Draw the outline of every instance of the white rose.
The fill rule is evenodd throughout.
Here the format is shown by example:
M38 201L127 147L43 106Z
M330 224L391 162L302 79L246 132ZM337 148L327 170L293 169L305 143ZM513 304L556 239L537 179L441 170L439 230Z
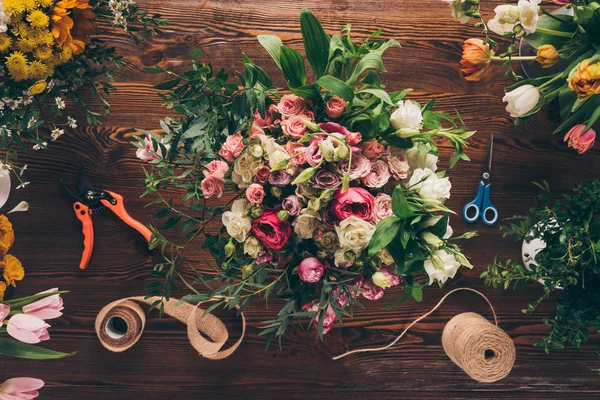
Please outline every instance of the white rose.
M391 116L390 121L392 125L395 129L406 129L414 131L420 130L423 126L422 122L423 118L421 113L421 109L418 104L410 101L401 101L398 102L398 107Z
M472 3L468 2L465 0L445 0L446 3L448 3L452 10L452 16L456 19L461 23L464 24L468 22L470 17L466 15L466 11L472 8Z
M436 250L431 258L424 262L424 267L429 277L429 284L431 284L435 281L438 281L442 283L446 282L448 278L453 278L461 264L450 254L444 250Z
M230 211L223 212L222 219L223 224L226 228L228 234L240 243L246 240L247 236L251 229L251 219L247 215Z
M442 217L440 216L436 216L429 218L426 220L421 224L421 228L423 229L434 226ZM446 232L444 236L443 235L443 239L448 239L453 236L453 231L452 227L448 223Z
M245 198L239 198L241 199L237 199L232 203L231 210L233 213L247 215L251 207L251 203Z
M357 254L360 254L368 245L375 231L375 227L369 223L355 216L351 216L341 221L339 225L335 226L335 230L338 236L339 242L342 248L351 250Z
M437 166L438 156L437 156L429 152L433 149L429 143L425 144L420 143L407 150L405 154L406 159L409 165L413 170L419 168L423 169L427 168L435 172L437 170Z
M521 25L526 34L531 34L536 31L537 25L539 18L539 14L538 10L541 0L519 0L518 5L518 10L520 14L519 19Z
M346 268L352 265L354 261L348 261L345 256L345 252L349 250L339 248L335 251L334 256L334 264L339 268Z
M447 177L439 178L435 173L435 172L427 168L423 169L418 168L414 170L409 182L408 187L418 191L420 197L424 199L432 199L441 201L450 198L451 183Z
M244 243L244 253L255 259L259 257L260 255L264 253L265 249L257 238L253 236L249 236Z
M247 151L244 154L236 159L232 173L232 179L237 186L242 189L246 187L253 182L253 178L256 173L261 166L261 163L253 160L251 155Z
M506 93L502 100L507 103L506 107L506 111L510 113L510 116L514 118L523 116L530 112L539 102L540 94L538 88L530 84L526 84Z
M494 10L496 14L494 18L487 23L488 29L497 34L502 35L506 32L512 32L515 25L519 22L520 12L518 6L506 5L499 5Z
M311 211L305 208L301 210L299 215L295 219L292 224L294 231L300 238L305 239L310 239L314 237L314 232L317 227L319 221L319 217Z

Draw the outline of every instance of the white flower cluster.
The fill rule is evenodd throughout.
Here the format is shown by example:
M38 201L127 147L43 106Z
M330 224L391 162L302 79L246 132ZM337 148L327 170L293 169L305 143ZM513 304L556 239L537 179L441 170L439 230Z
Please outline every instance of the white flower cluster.
M134 5L136 3L131 0L110 0L108 4L112 14L114 18L112 22L114 25L122 28L127 30L127 21L124 16L129 10L130 6Z
M542 0L519 0L518 5L503 5L497 6L494 10L496 14L494 18L488 22L487 27L493 32L499 35L509 32L513 32L515 26L519 25L525 34L531 34L535 32L539 18L539 5Z
M0 33L2 33L7 32L8 28L8 24L9 25L11 20L9 15L5 12L3 5L3 1L1 0L0 1Z

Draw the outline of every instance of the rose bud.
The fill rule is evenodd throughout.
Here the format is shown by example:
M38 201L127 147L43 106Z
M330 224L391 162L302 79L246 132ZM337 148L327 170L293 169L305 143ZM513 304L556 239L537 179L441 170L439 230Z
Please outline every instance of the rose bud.
M260 217L263 213L264 211L264 207L261 205L253 205L250 210L250 214L252 218L256 218Z
M288 211L284 210L280 210L277 214L278 219L282 222L284 222L288 220L290 215Z
M298 268L298 273L301 280L308 283L314 283L318 282L321 278L324 272L324 267L320 260L316 258L312 257L304 259L299 265Z
M228 258L234 255L236 250L236 248L232 241L232 238L230 238L230 239L226 245L225 244L224 250L225 256Z
M328 117L332 119L336 119L340 117L343 113L345 109L346 104L345 100L335 96L332 96L326 103L326 113Z
M270 190L271 195L277 198L281 197L282 193L282 189L280 187L276 186L272 186Z

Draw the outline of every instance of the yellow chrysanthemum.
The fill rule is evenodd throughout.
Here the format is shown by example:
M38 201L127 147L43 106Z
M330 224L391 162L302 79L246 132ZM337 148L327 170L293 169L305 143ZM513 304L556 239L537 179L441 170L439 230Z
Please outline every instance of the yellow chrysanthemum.
M8 67L19 66L26 66L26 58L21 52L15 51L9 55L6 59L6 64Z
M8 50L10 48L12 41L10 37L8 35L4 34L0 34L0 52L4 52Z
M32 40L28 38L20 38L18 42L18 47L21 52L27 53L32 52L35 46L35 42Z
M46 89L47 85L48 84L44 81L37 81L29 88L29 92L33 95L36 95L41 93Z
M66 47L62 49L60 53L60 62L64 62L63 63L71 60L73 56L73 50L70 48L72 47Z
M35 0L21 0L22 3L26 11L33 10L37 7L36 2Z
M54 4L54 0L37 0L37 4L42 7L48 7Z
M47 46L41 46L34 50L34 55L38 60L43 61L48 61L53 58L53 53L51 48Z
M35 79L40 79L44 78L48 76L48 70L47 66L43 62L37 61L32 61L29 65L29 72L30 78Z
M27 17L27 21L30 23L32 27L36 28L41 29L45 28L49 26L49 18L43 11L37 10L33 10Z
M48 46L52 46L54 43L54 37L50 31L43 31L40 35L39 40L39 44L44 44Z
M21 13L25 11L25 6L22 0L4 0L3 3L4 11L13 16L17 16L21 14Z
M16 285L15 281L21 281L24 277L24 269L20 261L16 257L7 254L4 258L0 263L0 269L4 269L3 277L7 284L12 285L14 288Z
M27 37L29 34L31 30L27 23L26 23L22 21L12 25L11 32L14 36L23 37Z
M7 286L5 282L1 281L0 282L0 301L4 300L4 297Z
M20 81L28 79L29 76L28 69L27 65L17 65L13 66L8 66L8 69L11 76L15 81Z

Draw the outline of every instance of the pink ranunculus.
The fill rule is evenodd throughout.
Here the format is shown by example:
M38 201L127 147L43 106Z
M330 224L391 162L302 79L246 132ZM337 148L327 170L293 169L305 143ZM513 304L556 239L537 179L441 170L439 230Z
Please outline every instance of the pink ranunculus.
M286 119L293 115L297 115L301 113L305 110L306 105L304 99L294 94L291 94L283 96L277 106L278 110L284 119Z
M360 154L353 154L350 167L350 180L354 180L363 178L369 175L371 171L371 162L367 158ZM348 163L349 159L346 159L338 164L338 168L340 175L346 175L348 172Z
M319 259L312 257L306 258L299 264L298 269L298 274L301 280L308 283L315 283L319 281L323 275L325 268Z
M383 219L389 217L393 215L392 206L392 202L391 198L388 194L382 193L378 193L374 201L374 215L373 222L377 223Z
M136 156L142 161L147 162L163 157L162 151L159 145L155 153L154 149L151 135L147 135L144 139L144 148L138 148L136 152ZM170 147L168 144L163 144L168 152Z
M261 204L264 199L265 194L263 186L259 184L253 183L246 190L246 196L249 201L253 204Z
M326 103L326 113L328 117L332 119L336 119L343 115L345 108L346 104L345 100L335 96L329 99Z
M328 133L338 133L344 135L346 138L347 143L351 146L358 144L362 139L362 135L358 132L351 132L346 128L339 124L332 122L328 122L324 123L320 123L319 126L321 129Z
M362 181L364 185L370 188L380 188L384 186L389 181L390 177L391 177L387 162L377 159L371 162L371 166L369 174L363 177Z
M303 116L293 115L287 119L281 122L281 127L283 132L288 135L295 139L299 139L306 133L307 129L305 123L303 122L305 118Z
M329 304L325 312L325 316L323 322L323 334L327 334L333 327L334 324L337 319L337 316L331 304ZM315 312L319 312L318 304L314 303L309 303L303 306L303 310L311 311ZM317 329L319 322L319 317L314 319L313 326Z
M43 320L58 318L62 315L63 305L63 300L60 296L60 294L54 294L56 295L49 296L29 304L22 307L22 313L35 316ZM53 288L39 294L55 292L58 292L58 288Z
M44 381L35 378L23 377L17 377L6 380L0 387L0 400L29 400L37 398L39 395L38 389L41 389L44 385Z
M205 198L210 198L216 194L218 199L223 195L224 191L224 181L213 176L210 176L205 178L205 179L201 181L201 189L203 193Z
M375 139L371 139L362 143L362 154L369 159L372 160L379 158L382 156L385 150L385 147Z
M244 147L242 140L242 136L240 133L236 133L236 134L228 136L218 153L228 162L233 162L241 153Z
M3 321L9 316L10 312L10 308L8 305L0 303L0 328L3 324Z
M340 188L335 192L332 207L333 212L339 220L344 220L351 216L355 216L366 221L372 221L374 214L374 204L375 198L365 189L358 187L349 187L346 191L342 193L342 188Z
M34 344L51 339L47 330L50 326L41 319L33 315L21 314L14 314L9 320L7 324L7 333L15 339L28 344Z
M384 293L384 289L376 285L371 281L367 281L360 287L362 296L369 300L374 300L372 301L378 300L382 298Z
M270 167L265 165L260 168L257 172L254 178L254 180L258 183L262 184L266 183L269 179L270 173Z
M387 157L387 162L391 173L394 179L407 179L410 168L409 164L408 164L404 150L391 146L389 149L389 153Z
M225 173L229 170L229 166L226 162L218 160L214 160L204 166L203 173L206 177L214 177L223 181Z
M573 148L577 150L580 155L592 148L595 142L596 132L592 129L585 131L586 125L582 124L577 124L570 129L564 137L564 142L568 142L568 146Z
M279 251L284 247L292 233L292 229L290 223L287 221L280 221L277 215L277 211L271 210L265 210L261 216L253 220L251 226L252 231L259 241L267 248L273 251Z

